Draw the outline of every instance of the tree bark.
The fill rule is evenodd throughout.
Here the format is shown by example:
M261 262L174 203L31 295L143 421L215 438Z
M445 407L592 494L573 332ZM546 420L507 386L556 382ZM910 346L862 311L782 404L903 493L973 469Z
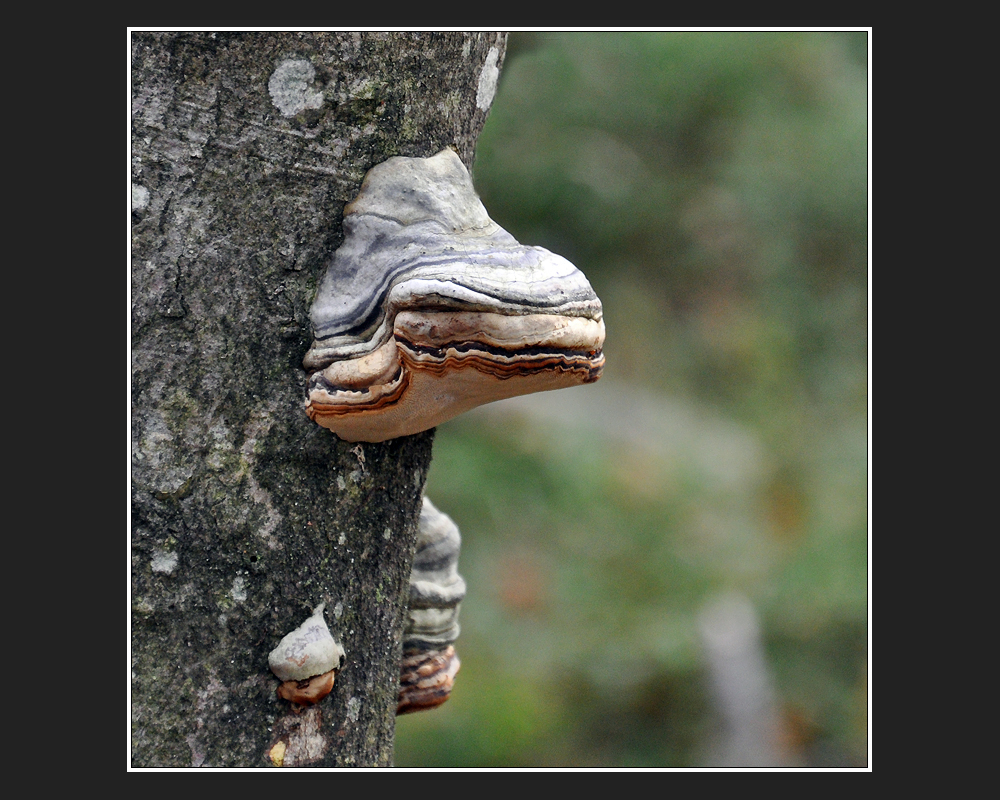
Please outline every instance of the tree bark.
M132 766L391 766L402 626L421 495L430 460L433 431L380 444L348 445L308 420L303 410L305 374L300 363L312 339L307 311L329 258L341 241L342 207L355 196L367 169L393 155L428 156L452 144L470 167L505 50L505 36L493 33L132 33L132 478ZM331 629L348 655L329 698L299 715L275 694L278 681L267 667L267 653L323 600Z

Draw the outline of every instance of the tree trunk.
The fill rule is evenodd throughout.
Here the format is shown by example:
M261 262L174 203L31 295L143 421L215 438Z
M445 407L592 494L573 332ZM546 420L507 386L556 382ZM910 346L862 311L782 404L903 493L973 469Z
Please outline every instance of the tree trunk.
M132 624L132 766L391 766L407 582L433 432L376 444L347 445L305 417L303 358L311 340L308 310L329 257L340 243L343 205L354 198L367 169L393 155L428 156L453 143L469 167L504 55L505 36L492 33L132 33ZM268 669L268 652L325 600L327 621L348 655L329 698L299 714L275 694L278 681Z

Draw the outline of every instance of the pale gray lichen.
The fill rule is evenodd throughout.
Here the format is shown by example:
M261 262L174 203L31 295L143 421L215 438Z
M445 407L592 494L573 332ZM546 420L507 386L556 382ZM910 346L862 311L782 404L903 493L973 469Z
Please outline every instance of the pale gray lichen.
M132 212L141 210L148 205L150 196L149 191L143 186L132 182L131 187L131 208Z
M319 109L323 103L323 93L313 86L315 75L315 68L308 60L300 58L289 58L280 63L270 78L268 88L273 102L284 117L293 117L306 109Z
M495 96L500 72L498 66L499 52L496 47L491 47L488 53L479 79L476 98L477 107L485 112L489 109Z
M154 552L151 561L151 566L153 571L159 573L172 573L176 568L180 559L176 553L166 551L158 550Z
M230 593L235 602L243 602L248 598L245 578L241 576L238 576L234 579Z

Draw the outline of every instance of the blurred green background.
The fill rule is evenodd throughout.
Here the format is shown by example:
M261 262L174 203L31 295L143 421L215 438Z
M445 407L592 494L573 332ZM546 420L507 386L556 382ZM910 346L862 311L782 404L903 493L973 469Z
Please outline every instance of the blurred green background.
M460 569L468 584L457 648L463 664L451 700L439 709L398 718L395 762L401 767L517 767L868 766L868 637L868 36L863 32L512 33L497 96L477 151L474 180L490 215L525 244L544 245L580 266L603 301L607 333L605 377L592 386L534 395L485 407L439 427L427 494L463 531Z

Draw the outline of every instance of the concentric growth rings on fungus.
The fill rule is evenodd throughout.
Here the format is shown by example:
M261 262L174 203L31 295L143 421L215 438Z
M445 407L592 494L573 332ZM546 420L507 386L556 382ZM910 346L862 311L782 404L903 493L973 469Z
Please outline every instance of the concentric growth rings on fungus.
M459 635L458 614L467 588L457 569L461 540L458 528L449 516L439 511L425 496L419 520L415 557L410 577L409 604L404 634L397 715L436 707L448 700L460 663L453 644Z
M347 441L381 441L426 430L476 406L508 397L597 381L604 365L602 305L584 275L565 259L542 248L524 246L491 220L473 188L470 176L454 150L447 149L430 158L393 157L369 170L357 198L344 209L345 240L334 256L311 310L314 340L303 364L310 373L306 409L311 418Z

